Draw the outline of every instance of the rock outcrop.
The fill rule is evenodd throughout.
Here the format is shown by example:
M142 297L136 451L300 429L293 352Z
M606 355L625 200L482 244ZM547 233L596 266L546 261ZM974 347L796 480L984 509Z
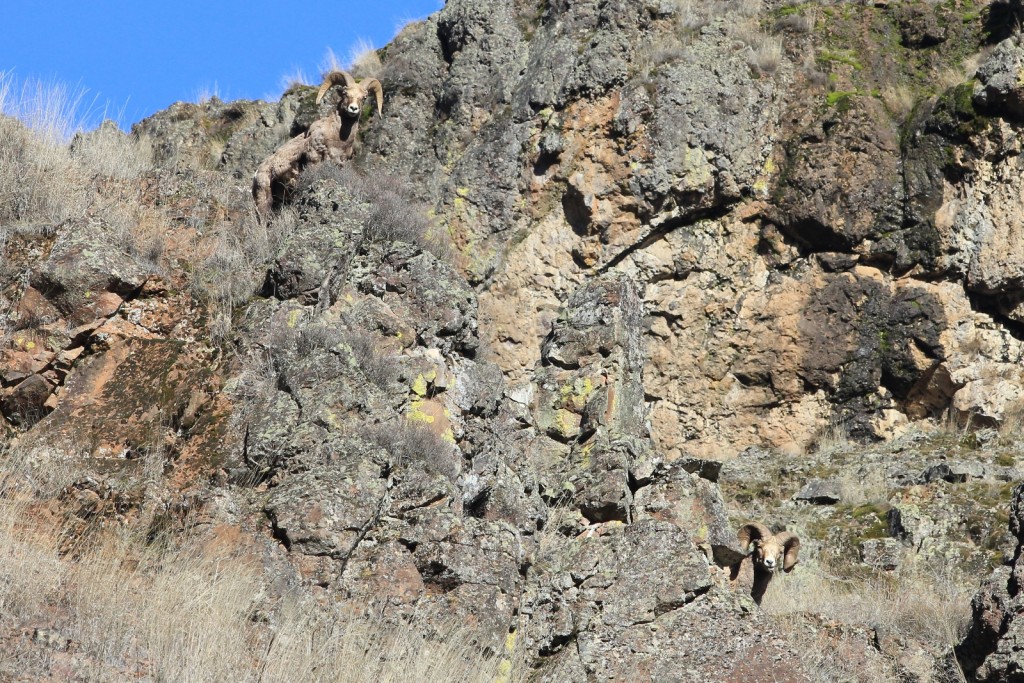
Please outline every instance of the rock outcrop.
M146 542L188 527L243 539L266 591L267 613L245 613L255 641L273 632L273 601L298 593L314 604L404 627L425 614L435 637L446 618L474 628L473 648L537 681L642 680L955 680L950 640L851 611L827 614L814 597L850 598L851 586L898 585L924 566L947 566L958 587L1007 560L1006 514L1020 546L1022 503L1017 432L1024 409L1020 143L1024 112L1021 36L998 22L1021 14L1019 3L875 3L869 6L650 0L451 0L435 15L406 27L381 54L384 116L367 121L351 167L309 169L270 223L254 218L246 181L260 160L319 116L312 87L295 85L277 102L179 104L136 125L132 139L152 153L152 168L131 181L94 172L82 216L40 228L0 225L0 450L33 469L71 462L82 469L46 497L35 473L16 477L33 514L69 525L75 536L131 528ZM962 667L979 681L1015 680L1020 547L975 599L972 632L956 652ZM793 578L775 581L762 609L728 586L726 568L743 558L734 529L752 519L800 533L802 562ZM29 627L0 619L0 638ZM118 215L96 207L132 204Z

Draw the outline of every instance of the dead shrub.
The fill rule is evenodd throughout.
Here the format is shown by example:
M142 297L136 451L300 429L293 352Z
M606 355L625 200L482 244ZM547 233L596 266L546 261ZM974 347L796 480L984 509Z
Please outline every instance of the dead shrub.
M379 335L359 330L351 330L344 334L343 340L352 352L353 358L359 370L367 380L379 388L386 390L399 378L400 370L393 357L386 353L380 342L382 341Z
M458 475L457 449L453 443L437 433L425 424L409 419L402 419L395 422L375 425L364 429L360 435L381 448L389 454L391 467L395 469L407 468L418 464L429 474L440 474L452 480Z
M430 220L428 209L417 201L406 184L397 177L382 173L364 175L350 164L341 166L330 163L322 163L307 168L300 174L296 187L296 192L303 192L319 181L328 180L345 187L357 201L364 202L370 206L370 213L363 227L363 235L372 242L385 242L398 241L413 244L442 259L448 259L450 251L449 241L445 232Z

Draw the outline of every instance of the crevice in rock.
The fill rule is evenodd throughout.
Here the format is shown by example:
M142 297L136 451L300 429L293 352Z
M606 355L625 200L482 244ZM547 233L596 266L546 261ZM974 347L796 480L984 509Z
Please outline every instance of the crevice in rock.
M374 512L371 516L356 532L356 537L347 551L338 558L340 562L339 575L344 575L348 564L353 554L360 544L366 537L379 523L385 512L390 505L391 499L391 489L394 484L392 479L387 482L387 488L378 503Z
M645 236L619 253L606 263L597 269L597 274L604 274L638 251L643 250L663 239L669 234L679 229L691 226L706 220L716 220L724 217L732 211L734 204L725 204L697 210L682 216L667 220L663 223L655 227Z
M1024 323L1016 321L1006 315L1001 308L998 295L988 295L972 291L965 287L965 291L972 310L990 316L1011 336L1016 340L1024 342Z
M546 657L554 655L562 650L571 643L576 642L578 634L575 630L566 634L559 634L553 635L548 644L538 649L538 657Z
M490 497L490 489L483 489L480 493L467 503L465 504L464 509L467 515L476 518L483 518L486 512L487 505Z
M420 569L420 574L425 585L430 586L434 586L444 593L448 593L462 585L462 583L459 579L450 569L447 565L437 561L430 561L424 567Z
M267 515L271 525L271 536L280 543L284 547L286 551L291 552L292 546L292 542L287 533L286 529L278 525L276 517L272 514Z

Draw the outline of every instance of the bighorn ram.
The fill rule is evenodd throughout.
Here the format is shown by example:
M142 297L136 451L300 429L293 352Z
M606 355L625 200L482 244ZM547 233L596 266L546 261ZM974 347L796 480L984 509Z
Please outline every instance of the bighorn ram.
M769 528L759 522L750 522L741 527L737 534L741 548L745 553L753 544L753 551L732 567L730 577L731 585L748 589L756 604L760 605L763 597L774 574L780 567L787 573L791 571L797 563L800 544L799 538L791 532L772 533Z
M313 122L307 131L286 142L260 164L253 178L252 192L259 214L263 217L269 216L273 204L275 192L280 196L281 189L290 184L305 166L328 160L340 163L352 158L360 117L364 103L371 92L375 95L377 113L380 117L383 101L383 93L381 83L373 77L357 83L349 73L342 71L332 71L326 75L315 99L318 105L332 86L338 85L343 87L343 93L336 109L328 115Z

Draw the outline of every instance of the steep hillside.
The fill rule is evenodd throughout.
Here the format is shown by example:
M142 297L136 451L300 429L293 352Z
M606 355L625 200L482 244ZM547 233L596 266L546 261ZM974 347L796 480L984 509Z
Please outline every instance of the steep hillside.
M178 103L122 134L109 125L65 143L0 117L0 430L3 458L0 677L16 680L159 680L908 681L1012 680L1022 666L1016 645L1024 410L1024 257L1020 133L1024 124L1024 12L1017 2L761 2L746 0L450 0L438 14L407 27L356 75L379 77L385 92L383 117L365 116L354 162L307 168L272 218L255 215L248 180L260 161L335 105L335 93L317 106L314 86L294 86L278 102ZM731 584L729 567L744 556L735 531L750 519L799 534L801 564L774 579L761 606Z

